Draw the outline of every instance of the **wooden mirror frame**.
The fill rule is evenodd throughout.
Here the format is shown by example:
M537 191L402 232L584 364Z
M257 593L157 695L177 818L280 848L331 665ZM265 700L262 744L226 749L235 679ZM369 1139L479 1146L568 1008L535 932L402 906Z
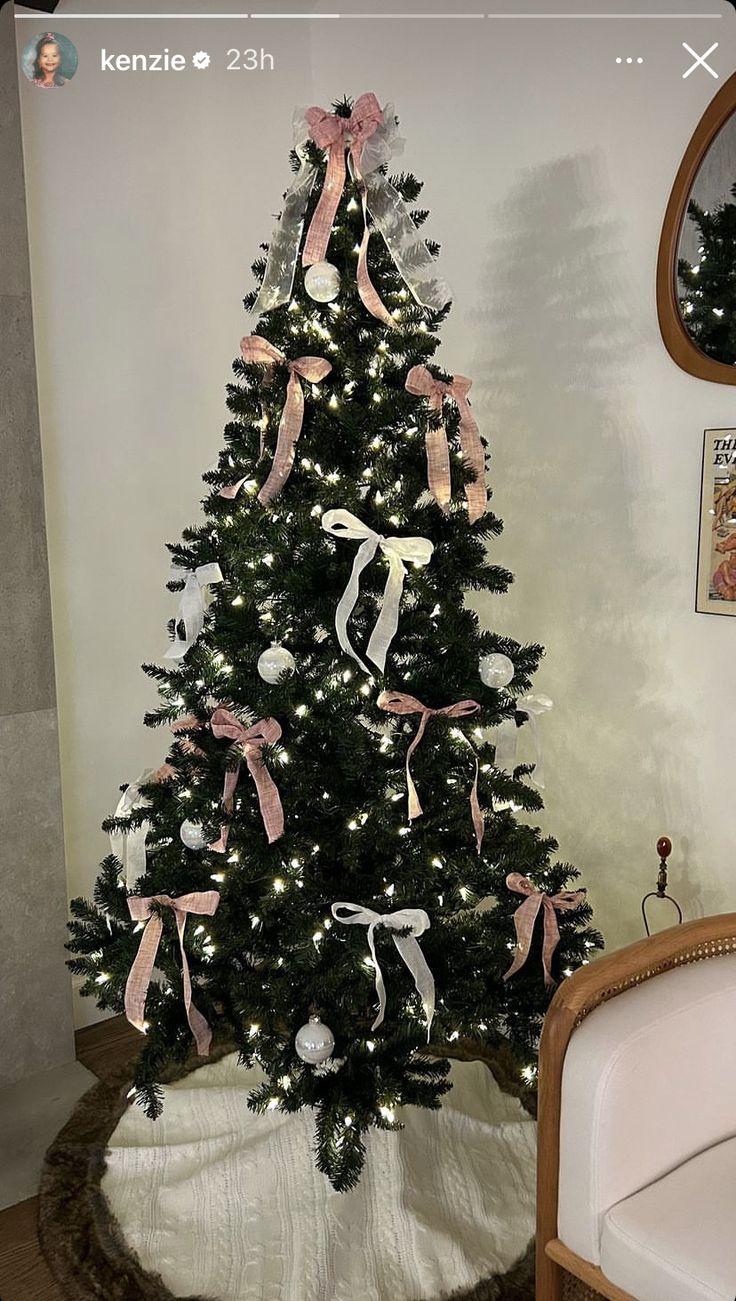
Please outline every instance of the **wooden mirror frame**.
M736 367L714 360L700 351L687 332L681 314L677 294L677 262L681 230L694 183L704 158L718 133L736 110L736 72L726 82L707 107L696 128L685 152L674 182L665 214L658 253L656 283L657 310L661 334L667 351L678 366L698 378L724 384L736 384Z

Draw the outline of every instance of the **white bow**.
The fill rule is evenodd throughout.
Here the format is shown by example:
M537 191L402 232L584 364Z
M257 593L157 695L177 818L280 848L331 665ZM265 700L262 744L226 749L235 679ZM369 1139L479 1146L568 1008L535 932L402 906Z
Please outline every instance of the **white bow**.
M348 511L336 509L325 512L321 519L322 529L333 535L362 541L356 554L350 578L336 609L335 624L339 643L343 650L354 659L367 674L371 672L352 646L347 633L347 622L358 600L360 576L380 548L386 556L389 564L389 571L379 614L366 650L366 655L383 673L389 646L398 627L400 603L406 571L404 561L412 562L416 565L426 565L432 557L433 544L425 537L385 537L373 531Z
M515 708L527 714L534 747L534 771L532 779L536 786L543 789L545 785L541 741L536 718L553 707L553 701L548 696L531 694L515 700ZM494 766L512 773L517 764L518 732L514 716L502 720L497 729Z
M146 873L146 838L150 823L144 822L125 830L114 830L110 832L111 853L121 861L123 869L122 881L127 889L132 889L137 879ZM114 814L115 819L128 818L134 811L149 806L149 802L143 798L139 787L152 779L153 770L147 769L142 772L136 780L128 785L122 794Z
M331 912L335 920L345 925L360 924L368 926L368 942L376 973L375 984L379 1002L379 1012L372 1026L373 1031L383 1022L386 1006L386 992L382 972L376 955L374 934L377 926L382 926L395 931L409 929L412 933L407 936L393 935L393 940L399 954L413 977L417 991L421 997L427 1021L427 1035L428 1043L435 1007L435 981L416 938L430 927L430 921L426 911L419 909L404 909L388 914L381 914L346 901L332 904ZM349 915L341 917L340 910L349 910Z
M181 659L195 642L203 630L205 613L211 601L209 586L224 580L218 563L209 563L194 570L173 566L170 575L170 581L184 581L185 585L180 597L179 608L176 617L173 643L166 652L165 659ZM185 634L184 639L178 636L178 624L184 622Z

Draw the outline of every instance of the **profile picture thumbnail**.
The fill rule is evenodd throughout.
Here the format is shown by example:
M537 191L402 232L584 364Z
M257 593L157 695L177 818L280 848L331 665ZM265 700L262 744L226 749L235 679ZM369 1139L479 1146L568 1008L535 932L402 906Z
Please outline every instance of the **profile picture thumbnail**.
M78 55L76 47L65 35L53 32L45 32L33 37L24 47L21 57L22 70L26 78L33 84L42 88L57 88L62 87L75 76L78 64Z

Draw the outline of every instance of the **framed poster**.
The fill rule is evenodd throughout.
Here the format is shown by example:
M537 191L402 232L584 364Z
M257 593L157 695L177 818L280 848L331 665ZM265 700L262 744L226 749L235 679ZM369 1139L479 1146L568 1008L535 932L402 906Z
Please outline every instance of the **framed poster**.
M736 429L705 430L703 457L696 611L701 612L736 616Z

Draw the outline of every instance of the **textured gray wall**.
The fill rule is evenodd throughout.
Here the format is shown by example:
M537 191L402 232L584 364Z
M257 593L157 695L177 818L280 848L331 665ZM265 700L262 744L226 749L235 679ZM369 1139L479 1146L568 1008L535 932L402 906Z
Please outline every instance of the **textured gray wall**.
M41 458L13 10L8 4L0 12L0 245L4 249L0 265L0 533L2 616L0 623L0 1061L0 1088L74 1059L70 979L65 967L66 882L61 811L58 735Z

